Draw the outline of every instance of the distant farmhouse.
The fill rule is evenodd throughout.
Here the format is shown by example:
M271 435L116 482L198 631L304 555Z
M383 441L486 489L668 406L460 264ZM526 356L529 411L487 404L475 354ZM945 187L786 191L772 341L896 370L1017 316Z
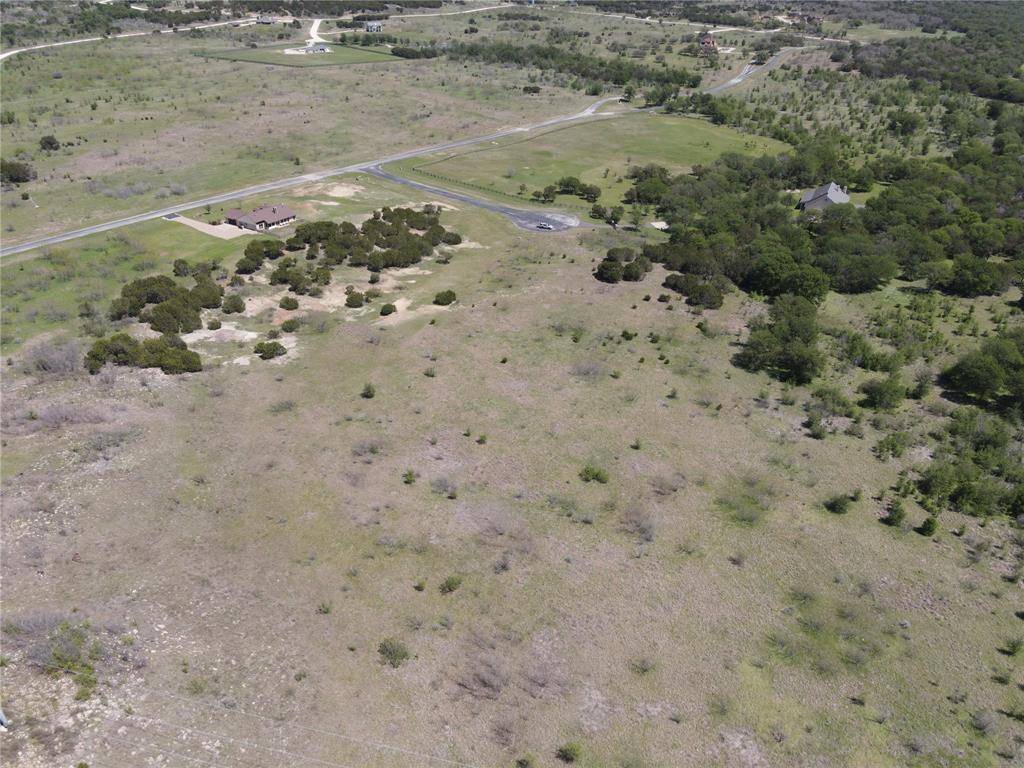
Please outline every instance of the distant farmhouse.
M367 21L364 25L365 32L372 33L378 33L382 32L383 28L383 21Z
M327 45L320 43L314 43L302 49L302 53L309 54L318 54L331 52L331 49Z
M709 32L700 35L698 39L700 54L703 56L711 56L717 54L717 45L714 36Z
M295 220L296 216L291 209L283 205L276 205L272 206L262 206L245 215L240 209L231 209L225 212L225 220L228 224L255 231L262 231L285 225Z
M849 203L850 199L846 189L839 186L833 182L805 192L796 208L803 210L823 210L833 205Z

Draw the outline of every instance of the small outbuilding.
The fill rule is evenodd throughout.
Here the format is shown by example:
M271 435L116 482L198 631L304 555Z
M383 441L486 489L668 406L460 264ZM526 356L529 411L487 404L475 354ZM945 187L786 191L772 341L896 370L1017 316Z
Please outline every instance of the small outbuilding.
M714 37L709 31L700 35L698 39L700 54L704 56L710 56L717 53L717 44Z
M822 210L833 205L849 203L851 199L846 189L833 182L805 192L797 206L801 210Z
M378 33L382 32L383 28L383 21L373 20L375 21L366 21L364 25L364 31L370 33Z

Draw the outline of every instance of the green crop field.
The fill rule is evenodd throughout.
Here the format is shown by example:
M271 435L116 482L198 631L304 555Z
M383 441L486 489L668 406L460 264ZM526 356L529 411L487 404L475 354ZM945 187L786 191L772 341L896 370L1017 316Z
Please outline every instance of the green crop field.
M394 62L402 60L387 52L385 48L344 46L334 43L329 43L330 52L315 54L286 54L285 50L304 47L293 44L270 47L198 52L197 55L207 58L223 59L233 61L294 67L311 67Z

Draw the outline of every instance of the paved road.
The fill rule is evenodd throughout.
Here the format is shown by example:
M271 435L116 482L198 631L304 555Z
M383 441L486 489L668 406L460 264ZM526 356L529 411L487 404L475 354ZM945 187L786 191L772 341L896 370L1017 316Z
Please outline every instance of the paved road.
M406 151L368 161L291 177L214 195L84 228L27 242L0 248L0 258L6 257L41 247L54 245L75 239L183 212L207 205L216 205L240 198L253 196L319 181L344 174L361 171L370 171L384 164L487 142L537 129L597 116L602 105L619 100L617 96L600 100L578 113L554 118L526 126L505 129L489 134Z
M504 215L520 228L532 230L560 231L569 229L579 225L579 219L568 214L538 210L523 209L501 204L487 199L419 182L387 172L378 165L367 168L367 172L380 178L407 186L438 196L450 199Z

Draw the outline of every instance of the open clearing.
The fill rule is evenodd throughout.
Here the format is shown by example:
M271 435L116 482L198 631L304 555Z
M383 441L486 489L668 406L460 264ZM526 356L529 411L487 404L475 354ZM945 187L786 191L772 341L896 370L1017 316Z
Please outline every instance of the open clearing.
M698 329L699 314L642 298L661 278L609 287L591 278L594 252L634 236L603 229L542 236L522 232L498 216L470 207L445 211L441 221L467 239L447 264L428 263L382 276L380 299L357 311L337 306L340 287L368 288L365 269L336 267L328 301L301 297L294 313L277 309L279 288L255 279L242 290L254 310L196 338L209 370L182 378L126 371L112 385L87 376L42 384L15 369L5 379L5 574L33 587L8 596L6 614L17 619L71 605L96 623L121 621L145 668L106 673L103 704L80 709L71 754L117 765L137 744L195 757L215 733L217 760L270 768L284 750L316 760L382 766L433 765L435 757L498 766L525 750L547 753L569 738L586 743L588 766L612 766L634 754L668 754L672 765L740 764L750 753L769 764L818 758L880 765L903 739L928 735L944 753L968 740L970 726L945 711L950 686L970 686L976 706L995 705L984 682L998 659L974 656L1005 633L996 559L962 570L955 541L900 535L877 523L878 501L866 498L844 518L822 512L819 500L838 490L896 480L902 462L881 463L869 452L876 435L810 440L802 426L802 393L736 369L728 362L737 328L756 306L735 294ZM84 243L84 248L4 268L4 282L25 290L3 329L26 335L67 323L38 315L26 326L27 306L71 306L84 285L105 303L123 278L166 271L173 258L235 260L247 241L220 241L162 220ZM314 216L348 220L384 204L409 204L409 189L362 176L358 193L318 207L320 188L284 201ZM72 707L18 662L7 671L9 716L49 718L54 707ZM54 401L92 404L94 418L22 434L14 426L28 409L48 415ZM283 334L288 354L267 364L251 355L252 344L288 317L302 318L299 332ZM377 646L387 636L402 640L414 657L397 671L378 662ZM824 309L837 322L870 311L875 297L839 297ZM608 468L608 485L581 483L577 474L587 462ZM82 446L67 469L45 460L61 443ZM448 287L459 294L455 305L436 308L430 297ZM22 766L43 766L29 746L19 741ZM949 674L941 662L951 656L977 660ZM973 541L997 535L962 518ZM870 649L854 665L846 636ZM455 573L462 586L446 596L437 587ZM99 459L89 446L123 434ZM398 312L381 320L377 308L387 300ZM373 400L358 395L366 381L377 384ZM302 731L315 709L318 734Z
M349 65L354 64L401 62L403 60L393 56L384 48L344 46L331 42L329 52L312 54L286 54L285 50L292 50L296 48L295 44L290 45L217 51L203 51L196 54L207 58L223 59L232 61L293 67L311 67Z
M181 202L182 218L147 220L0 261L0 579L3 583L1 756L5 768L762 768L1008 768L1024 761L1024 495L1018 494L1024 422L1013 400L1024 365L1015 351L1022 313L1021 107L903 77L872 78L854 69L852 46L802 48L729 91L748 108L727 128L693 117L634 110L671 66L700 70L703 89L737 76L768 32L731 26L737 11L774 26L762 3L678 5L666 24L563 5L489 7L481 0L401 15L391 3L384 32L395 45L508 42L557 48L546 64L415 59L335 62L279 52L310 39L364 35L306 19L21 52L2 63L4 157L31 162L39 178L2 190L4 245ZM544 207L530 193L572 175L601 189L599 204L622 205L631 167L662 165L615 226L590 217L590 204L565 194ZM391 179L369 160L580 112L579 121L393 164ZM261 234L215 225L228 209L288 205L297 220ZM576 68L590 56L647 67L632 104L613 104L623 80ZM817 216L795 211L798 194L833 177L857 202ZM921 26L953 5L858 4L878 22ZM0 7L7 47L13 17L73 31L64 6ZM983 66L999 68L972 21L1014 12L994 3L961 14ZM543 216L565 208L579 226L541 231L504 210ZM216 202L211 193L288 177L288 188ZM978 351L967 371L986 397L951 384L950 363ZM720 56L696 58L694 32L716 26ZM948 48L954 75L982 71ZM845 3L825 12L845 25L860 21ZM318 179L313 170L368 167ZM339 56L381 55L357 46Z

